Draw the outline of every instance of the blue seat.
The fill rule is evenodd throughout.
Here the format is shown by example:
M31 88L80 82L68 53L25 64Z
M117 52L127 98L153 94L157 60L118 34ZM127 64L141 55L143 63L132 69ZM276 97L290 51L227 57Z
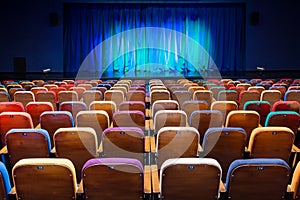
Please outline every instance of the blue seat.
M284 199L287 189L290 174L291 170L287 163L281 159L257 158L259 159L245 159L235 160L230 166L227 174L225 186L228 194L228 199L235 200L235 199L239 200L243 199L244 200L265 200Z

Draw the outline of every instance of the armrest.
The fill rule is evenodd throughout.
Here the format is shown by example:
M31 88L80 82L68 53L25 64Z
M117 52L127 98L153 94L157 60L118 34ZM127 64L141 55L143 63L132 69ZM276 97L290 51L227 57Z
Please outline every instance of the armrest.
M150 136L145 136L144 143L144 152L149 153L151 149Z
M34 128L36 129L40 129L41 127L40 123Z
M198 145L198 152L203 152L203 149L201 145L199 143Z
M300 153L300 148L299 148L295 145L293 145L292 148L292 152Z
M150 136L150 140L151 152L154 153L156 152L156 147L155 140L155 136Z
M15 187L11 187L13 188L9 191L8 195L8 199L16 199L16 192Z
M7 146L5 146L0 150L0 154L7 154L8 153Z
M150 194L151 192L151 167L148 165L147 164L144 168L144 193L146 194Z
M150 121L149 120L145 120L145 130L148 131L149 131L150 127Z
M151 165L151 175L152 185L152 189L153 193L158 193L156 194L160 193L160 186L158 174L158 170L157 165Z
M154 128L154 124L153 119L150 119L149 122L149 126L150 130L152 130L153 132Z
M244 156L245 159L251 158L250 157L251 152L249 151L247 147L245 147Z
M103 153L103 149L102 142L101 142L97 150L97 154L101 155Z
M83 181L81 180L77 189L77 193L79 194L83 194L84 193L83 186Z
M219 188L220 192L224 192L222 193L226 192L226 189L224 184L221 180L220 183Z
M84 199L84 193L83 186L83 182L82 179L77 189L76 194L76 199Z
M285 196L285 199L289 200L290 198L290 200L294 199L294 192L291 187L291 185L289 185L288 184L287 189Z
M56 154L56 148L54 147L52 148L50 153L55 154Z
M150 109L146 109L145 112L145 116L148 118L152 117L151 116L151 110Z

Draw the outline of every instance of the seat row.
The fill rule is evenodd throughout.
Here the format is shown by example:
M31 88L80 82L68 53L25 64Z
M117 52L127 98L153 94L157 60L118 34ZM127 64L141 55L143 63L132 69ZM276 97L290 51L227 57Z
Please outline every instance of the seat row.
M270 199L298 199L300 191L299 186L299 182L300 164L298 164L293 175L288 165L282 159L266 159L268 158L245 160L236 160L230 164L228 173L224 174L220 165L216 160L209 158L187 158L169 159L163 163L162 167L159 169L154 165L144 165L137 160L126 158L101 158L91 159L86 162L81 169L82 177L78 186L74 166L68 159L50 158L46 159L30 158L18 161L12 170L13 186L11 186L8 173L4 165L0 163L1 180L0 194L3 199L60 199L64 200L71 199L107 199L116 200L120 199L124 200L145 199L171 199L175 200L204 199L259 199L263 200ZM226 183L221 181L221 176L226 176ZM290 175L292 180L289 185Z

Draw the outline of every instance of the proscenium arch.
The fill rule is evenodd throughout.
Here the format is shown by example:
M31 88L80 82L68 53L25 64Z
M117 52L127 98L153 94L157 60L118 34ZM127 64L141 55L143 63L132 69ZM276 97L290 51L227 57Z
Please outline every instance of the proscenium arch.
M162 50L167 52L172 53L176 56L181 57L190 63L194 68L195 66L195 71L208 70L208 73L204 77L202 76L203 79L208 79L206 78L210 75L209 71L213 73L214 78L220 78L221 76L217 67L214 61L210 56L206 50L196 41L193 38L189 37L185 34L171 29L155 27L145 27L139 28L132 29L119 33L108 38L95 47L86 57L80 66L76 78L77 80L82 79L90 79L101 78L102 73L104 73L109 66L118 58L128 53L133 52L137 50L148 49L155 49ZM140 41L138 46L132 45L124 46L124 42L119 48L119 51L110 52L111 44L118 42L121 38L131 38L136 41ZM159 42L147 42L157 38L154 37L154 35L167 36L172 38L167 45ZM190 52L183 51L179 51L175 42L174 44L169 43L179 39L179 37L181 41L185 40L185 48L189 48ZM100 70L96 72L96 67L101 66ZM195 55L194 50L198 50L199 54Z

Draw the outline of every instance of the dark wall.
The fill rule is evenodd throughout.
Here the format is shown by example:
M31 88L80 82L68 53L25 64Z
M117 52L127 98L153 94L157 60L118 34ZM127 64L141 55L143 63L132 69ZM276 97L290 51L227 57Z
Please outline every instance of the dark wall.
M0 72L14 72L13 57L26 57L27 72L40 72L46 68L51 68L53 72L63 72L63 43L62 12L63 2L80 2L80 0L7 0L0 6L0 24L1 28L0 35ZM300 65L300 61L299 57L300 53L300 19L300 4L298 0L245 0L217 1L209 0L205 2L246 2L246 68L248 71L255 70L257 65L262 65L271 70L298 70ZM252 12L259 12L259 17L256 25L251 25L250 20L250 16ZM57 24L51 24L49 21L49 13L53 12L59 15ZM89 0L89 2L101 2L101 0Z

